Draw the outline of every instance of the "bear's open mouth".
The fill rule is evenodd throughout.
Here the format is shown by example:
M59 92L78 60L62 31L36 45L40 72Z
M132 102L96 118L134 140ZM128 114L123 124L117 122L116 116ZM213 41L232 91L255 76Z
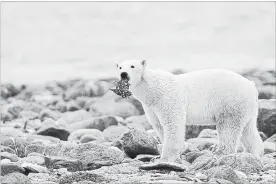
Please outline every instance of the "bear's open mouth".
M129 80L130 79L122 79L120 80L115 82L116 84L116 88L110 89L112 91L116 94L124 98L127 98L133 94L129 91L129 85L130 87Z

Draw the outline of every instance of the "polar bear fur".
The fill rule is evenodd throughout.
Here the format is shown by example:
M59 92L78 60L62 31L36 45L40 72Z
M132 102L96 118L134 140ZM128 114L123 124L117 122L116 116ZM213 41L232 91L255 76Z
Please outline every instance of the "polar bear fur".
M258 93L254 83L248 80L237 73L225 70L213 69L202 70L179 75L175 75L161 70L151 70L146 68L146 61L132 60L128 60L117 64L119 74L125 71L128 75L130 86L130 90L137 99L142 103L146 116L160 138L163 144L161 156L161 161L175 162L179 162L181 153L185 148L185 125L215 125L218 132L219 143L218 148L218 154L229 154L237 152L237 147L240 141L242 142L247 151L259 157L263 154L264 149L262 140L258 132L256 123L258 112Z

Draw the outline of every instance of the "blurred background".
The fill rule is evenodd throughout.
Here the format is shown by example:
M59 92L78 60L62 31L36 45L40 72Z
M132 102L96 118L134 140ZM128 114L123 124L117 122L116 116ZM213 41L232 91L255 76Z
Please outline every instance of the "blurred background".
M22 84L43 83L49 80L63 80L77 77L87 79L110 76L115 76L114 62L126 59L148 59L150 68L159 68L171 71L180 68L186 71L208 68L224 68L239 71L252 68L274 69L275 63L275 7L273 2L6 2L2 2L1 11L1 82L9 82Z

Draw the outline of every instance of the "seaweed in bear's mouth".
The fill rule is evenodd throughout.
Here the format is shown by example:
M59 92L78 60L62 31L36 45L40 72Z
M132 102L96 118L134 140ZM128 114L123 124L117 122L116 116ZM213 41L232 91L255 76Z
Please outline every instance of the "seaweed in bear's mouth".
M109 89L112 91L116 94L124 98L127 98L133 94L129 91L129 85L130 87L129 80L124 79L123 81L123 79L115 82L116 84L116 88L114 89Z

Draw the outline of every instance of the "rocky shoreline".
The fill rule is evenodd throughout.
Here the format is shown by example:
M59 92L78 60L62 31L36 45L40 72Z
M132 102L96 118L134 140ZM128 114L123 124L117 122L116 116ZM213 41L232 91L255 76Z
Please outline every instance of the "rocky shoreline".
M111 78L92 81L79 79L64 81L52 81L40 86L36 86L5 84L1 85L1 174L1 183L34 184L87 184L102 183L106 184L153 183L232 183L237 184L247 183L270 184L275 183L276 171L276 72L253 69L241 74L247 78L255 82L259 92L259 106L258 127L265 146L265 155L258 159L251 154L243 152L243 148L240 144L239 153L225 156L208 165L204 165L208 159L215 158L211 150L215 148L218 141L215 126L187 126L186 137L189 148L182 156L183 163L190 169L183 171L160 168L153 170L144 170L140 167L159 155L161 146L160 142L145 116L141 103L132 97L124 99L114 94L109 89L114 87L116 79ZM175 74L184 73L180 70L176 70Z

